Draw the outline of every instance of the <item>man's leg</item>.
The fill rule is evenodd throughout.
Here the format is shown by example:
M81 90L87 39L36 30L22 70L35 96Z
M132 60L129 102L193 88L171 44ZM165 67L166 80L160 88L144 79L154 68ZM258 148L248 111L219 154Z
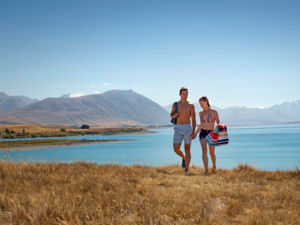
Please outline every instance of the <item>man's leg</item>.
M188 172L189 168L189 167L191 159L191 155L190 151L191 147L191 144L185 144L185 158L186 166L185 168Z
M184 160L185 160L185 157L183 153L180 149L181 143L175 143L173 144L174 152L178 155Z
M174 130L173 142L173 146L174 152L178 155L184 160L185 160L185 157L183 153L180 149L181 144L183 140L183 135L179 132L178 128L175 127Z
M201 138L200 144L201 142L202 151L202 155L203 163L205 168L205 172L208 172L208 164L207 149L207 144L206 140L202 139Z
M209 149L211 158L213 165L213 170L215 173L216 167L216 161L215 150L215 146L209 146Z

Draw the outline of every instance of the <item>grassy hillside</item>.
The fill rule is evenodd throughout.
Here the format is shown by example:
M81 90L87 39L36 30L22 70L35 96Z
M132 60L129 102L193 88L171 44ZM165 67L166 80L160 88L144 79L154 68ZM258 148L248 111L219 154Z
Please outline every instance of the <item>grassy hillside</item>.
M273 172L259 171L246 165L230 170L220 170L208 177L200 175L204 172L202 168L192 168L193 176L185 176L181 168L173 166L156 167L106 165L100 166L96 164L80 162L68 164L64 163L16 163L0 161L0 224L107 224L300 224L300 171Z

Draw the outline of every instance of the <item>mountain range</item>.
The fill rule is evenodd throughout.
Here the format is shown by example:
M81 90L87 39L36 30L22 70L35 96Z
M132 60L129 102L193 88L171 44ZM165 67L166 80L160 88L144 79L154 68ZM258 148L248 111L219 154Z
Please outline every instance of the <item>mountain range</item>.
M0 112L11 112L15 110L26 106L30 104L34 103L38 101L37 99L33 99L23 96L10 96L3 92L0 92Z
M292 102L287 102L266 108L257 108L237 107L233 107L221 108L214 106L211 107L216 110L217 110L221 121L229 125L268 125L286 123L300 122L300 100ZM199 122L199 118L198 113L202 110L198 102L194 104L197 117L197 122ZM164 107L169 113L171 110L172 104Z
M47 98L43 100L12 111L0 116L0 123L28 123L54 125L62 124L65 125L75 125L88 124L92 126L130 125L160 125L167 124L169 119L169 115L161 106L149 99L131 90L113 90L100 94L96 94L73 98L66 97L54 98Z
M0 123L31 123L45 125L62 125L77 126L85 123L94 126L134 125L170 125L169 113L171 109L172 105L162 107L148 98L141 95L131 90L113 90L100 94L96 94L78 97L71 97L71 95L64 95L58 98L47 98L40 101L22 96L10 96L0 91ZM266 108L229 107L224 109L214 106L211 107L217 110L221 121L229 125L262 125L298 122L300 122L300 100L292 102L287 102ZM200 109L199 103L194 103L197 115L197 122L199 122L198 112L202 109Z

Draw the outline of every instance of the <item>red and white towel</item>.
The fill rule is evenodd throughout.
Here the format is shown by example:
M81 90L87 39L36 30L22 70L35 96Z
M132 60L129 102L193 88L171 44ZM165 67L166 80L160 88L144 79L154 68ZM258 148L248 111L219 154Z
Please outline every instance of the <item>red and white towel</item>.
M209 133L205 138L209 145L216 146L224 145L229 143L228 133L227 132L227 128L225 124L221 123L217 125L214 130Z

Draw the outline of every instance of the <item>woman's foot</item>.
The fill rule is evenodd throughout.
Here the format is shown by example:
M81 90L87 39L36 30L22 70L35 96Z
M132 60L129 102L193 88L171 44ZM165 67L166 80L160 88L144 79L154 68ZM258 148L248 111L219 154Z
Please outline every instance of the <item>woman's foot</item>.
M202 174L205 176L208 176L209 175L208 171L206 171Z
M217 172L215 166L212 170L212 173L216 173Z

